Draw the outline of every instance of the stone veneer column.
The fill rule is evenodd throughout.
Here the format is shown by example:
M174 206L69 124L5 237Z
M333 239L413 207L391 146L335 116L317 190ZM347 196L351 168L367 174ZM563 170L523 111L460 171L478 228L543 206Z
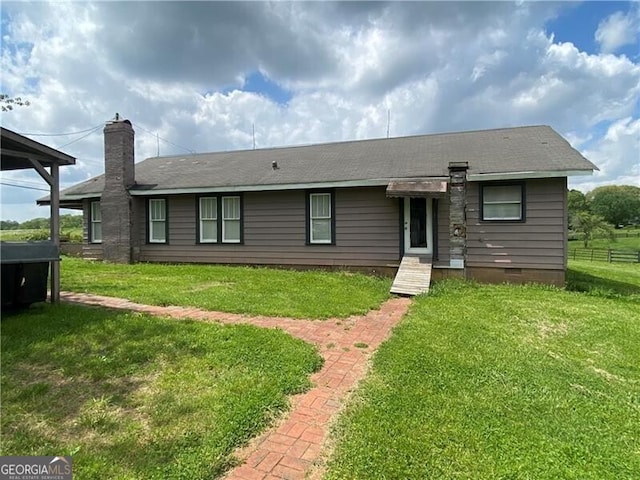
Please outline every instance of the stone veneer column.
M134 244L136 240L132 234L133 227L132 203L129 188L135 184L134 171L134 131L131 124L128 120L120 120L116 114L116 120L107 124L104 129L105 161L105 186L101 199L102 233L102 241L104 260L116 263L131 263Z
M450 267L453 268L463 269L465 265L466 245L466 179L468 167L468 162L450 162L448 167L450 179L449 184L449 198L450 202L449 217L450 251Z

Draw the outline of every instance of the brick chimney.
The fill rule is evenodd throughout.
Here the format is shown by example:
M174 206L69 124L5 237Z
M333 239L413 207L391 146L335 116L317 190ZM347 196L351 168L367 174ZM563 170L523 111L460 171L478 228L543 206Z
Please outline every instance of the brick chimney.
M135 184L134 161L134 132L130 120L122 120L116 113L116 119L108 123L104 129L105 161L105 186L101 199L102 230L103 236L102 243L104 260L116 263L131 263L134 244L132 203L129 188Z
M456 268L463 269L465 264L466 246L466 190L468 162L450 162L448 167L449 171L449 192L450 208L449 212L450 252L450 268Z

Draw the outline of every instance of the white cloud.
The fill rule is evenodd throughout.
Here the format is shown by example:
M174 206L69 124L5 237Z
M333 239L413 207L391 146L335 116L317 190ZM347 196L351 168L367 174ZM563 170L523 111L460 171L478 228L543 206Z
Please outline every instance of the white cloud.
M608 135L637 125L640 94L640 65L637 60L609 53L587 54L571 43L558 43L544 31L545 20L561 6L539 2L314 3L179 3L10 3L3 5L2 91L28 98L33 104L2 116L2 125L19 132L63 132L83 130L111 119L116 112L132 121L136 134L136 157L138 161L157 154L159 134L161 155L185 153L184 146L197 152L251 148L253 123L257 147L381 137L387 132L387 110L391 110L391 136L532 124L548 124L566 136L604 170L587 182L612 182L635 175L623 166L637 153L638 145L621 133L613 141ZM102 172L103 143L101 130L61 149L78 158L77 166L62 169L64 187ZM291 99L284 106L267 96L239 90L248 75L258 70L291 93ZM18 195L20 206L5 204L3 219L24 219L31 215L37 192L25 190ZM83 135L64 137L33 137L57 148ZM627 160L605 163L610 156Z
M586 192L602 184L622 184L640 186L640 120L629 117L618 120L611 124L606 133L596 144L583 151L584 155L598 166L600 171L595 172L593 177L576 178L572 183L574 187Z
M614 13L599 23L595 36L596 41L600 44L601 51L606 52L614 52L623 46L637 43L637 38L640 33L640 8L632 9L626 14L620 11Z

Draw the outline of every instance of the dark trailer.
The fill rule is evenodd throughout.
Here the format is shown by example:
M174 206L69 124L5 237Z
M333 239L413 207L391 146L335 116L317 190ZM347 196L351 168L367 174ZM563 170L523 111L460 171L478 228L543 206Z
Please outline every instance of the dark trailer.
M50 288L52 302L58 302L60 293L59 220L59 166L64 165L75 165L75 158L0 126L0 164L2 172L23 169L35 169L50 187L50 240L45 242L3 242L0 249L2 274L2 305L11 304L26 304L46 299L47 274L50 266L51 276ZM42 291L44 285L44 298Z

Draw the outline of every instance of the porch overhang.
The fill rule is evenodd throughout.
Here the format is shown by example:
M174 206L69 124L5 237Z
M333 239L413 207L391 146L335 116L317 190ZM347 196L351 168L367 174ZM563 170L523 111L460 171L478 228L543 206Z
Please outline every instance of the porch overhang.
M434 197L444 196L447 191L447 180L434 178L426 179L405 179L391 180L388 184L386 191L386 197L423 197L427 196Z

